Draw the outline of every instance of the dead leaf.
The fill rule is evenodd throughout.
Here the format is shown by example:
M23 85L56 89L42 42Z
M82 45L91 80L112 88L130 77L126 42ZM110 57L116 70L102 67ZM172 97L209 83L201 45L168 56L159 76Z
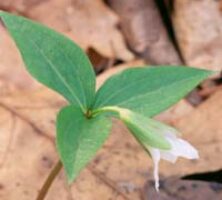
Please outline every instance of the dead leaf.
M155 117L157 120L166 122L172 124L176 124L178 120L182 118L189 117L189 116L194 109L194 108L187 100L183 99L181 100L170 108L165 111L162 113L161 113Z
M222 168L222 163L220 157L220 152L222 152L222 142L221 138L222 134L221 130L222 118L222 101L221 103L222 92L218 91L211 97L202 104L197 109L190 113L190 117L179 120L176 126L185 133L185 136L192 139L193 144L199 149L200 154L200 158L193 168L192 173L200 172L217 170Z
M30 90L39 87L39 85L28 73L25 68L15 44L12 40L9 35L4 28L0 24L0 56L1 60L0 65L0 95L8 94L10 92L18 90L16 89L23 90Z
M221 200L222 196L222 185L217 183L211 183L200 181L182 180L174 177L161 181L160 193L155 192L157 191L152 187L153 182L150 181L146 183L144 190L143 197L144 200L151 200L149 199L156 200L160 199L163 200L193 200L191 199L200 200L207 200L211 199L216 200Z
M125 44L124 39L117 27L118 21L118 17L106 6L102 0L91 1L89 0L62 0L64 1L56 0L51 1L47 0L49 1L44 1L26 11L26 14L31 18L49 26L67 35L71 38L77 43L85 50L93 47L97 52L106 57L112 58L116 58L127 61L132 60L134 57L132 53L128 50ZM50 9L53 12L49 12Z
M131 49L138 53L151 64L162 65L170 64L173 65L179 65L182 63L180 59L179 55L174 46L172 42L169 38L167 32L155 1L153 0L124 0L120 1L112 0L108 0L109 4L113 9L121 18L120 25L123 32Z
M10 145L7 146L7 151L5 151L3 155L1 153L1 161L2 161L0 169L0 184L1 182L0 198L6 200L11 199L15 199L19 196L20 199L31 199L37 195L37 191L46 175L49 171L53 164L56 156L55 152L54 143L36 132L30 124L23 119L15 115L10 111L5 108L6 107L1 106L1 122L5 118L8 122L12 123L14 119L14 128L8 128L2 122L0 128L1 133L5 136L4 140L1 136L1 147L4 143L8 144L10 141Z
M213 70L221 70L222 62L221 58L222 52L222 19L221 12L219 6L220 1L204 0L200 1L180 0L176 0L174 8L175 12L173 16L174 26L179 45L186 62L188 65Z
M32 7L37 5L43 2L44 1L38 0L9 0L5 1L3 0L1 1L0 2L0 9L12 12L14 13L18 13L23 14L25 15L27 10L32 9Z

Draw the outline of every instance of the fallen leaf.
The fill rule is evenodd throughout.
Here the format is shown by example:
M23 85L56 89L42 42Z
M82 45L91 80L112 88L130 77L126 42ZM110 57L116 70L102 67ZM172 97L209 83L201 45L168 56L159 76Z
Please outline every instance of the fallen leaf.
M178 178L172 177L174 178L169 178L163 181L161 181L160 191L158 194L156 191L152 186L153 182L150 181L146 183L144 190L143 195L142 194L144 200L151 200L149 199L156 200L160 199L163 200L176 200L180 199L185 200L189 200L193 199L198 200L208 200L210 199L219 200L222 198L222 194L221 190L222 188L222 184L214 183L209 183L200 181L182 180Z
M1 24L0 25L0 56L1 60L0 65L0 81L1 95L3 95L13 91L13 90L16 91L17 89L22 90L31 90L37 88L39 85L28 73L26 70L16 47L9 35Z
M177 39L184 58L187 64L191 66L213 70L221 70L222 62L221 58L222 52L222 21L221 12L219 6L220 1L204 0L200 1L180 0L175 0L173 20Z
M168 36L168 34L160 14L160 12L154 0L124 0L120 1L112 0L108 0L108 2L111 7L118 14L120 18L120 26L124 34L129 45L133 50L139 54L147 61L152 64L159 65L164 65L168 64L175 65L180 65L182 62L178 53L172 42Z
M49 26L67 35L83 48L85 50L90 48L94 48L99 53L105 57L114 58L118 58L122 60L128 61L134 58L133 54L127 49L124 39L120 31L118 30L117 25L119 21L117 16L106 6L102 0L91 1L89 0L62 0L64 1L56 0L39 3L38 5L37 5L26 11L27 16ZM48 12L48 10L52 10L52 12Z
M192 169L191 173L203 172L208 171L218 170L218 169L222 168L222 163L220 157L220 152L222 152L222 142L221 138L222 134L221 132L222 116L222 108L221 110L222 104L221 100L222 95L222 91L218 91L196 109L190 113L190 117L185 118L181 119L177 122L176 127L181 130L185 133L186 138L191 138L194 145L199 149L200 155L200 159L196 163Z

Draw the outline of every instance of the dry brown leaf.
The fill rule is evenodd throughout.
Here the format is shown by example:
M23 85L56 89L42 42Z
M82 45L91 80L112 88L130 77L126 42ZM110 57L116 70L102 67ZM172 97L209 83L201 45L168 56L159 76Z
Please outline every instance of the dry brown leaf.
M126 38L129 45L134 51L138 53L151 64L161 65L171 64L175 65L179 65L182 63L180 59L179 55L174 46L171 40L170 40L157 6L155 0L120 0L122 1L114 0L108 0L109 4L113 9L121 18L120 25Z
M189 115L194 109L194 108L187 100L183 99L176 104L162 113L161 113L155 117L158 120L166 122L172 124L176 124L178 120L182 118L189 117Z
M27 11L27 10L32 9L32 7L37 5L43 2L44 1L38 0L1 0L0 3L0 9L5 10L16 13L20 13L25 15Z
M0 94L1 96L17 89L22 90L34 89L35 88L39 86L39 85L28 73L25 69L25 68L18 51L14 43L5 30L1 24L0 25L0 56L1 60L0 65Z
M175 0L175 12L173 18L176 34L180 48L187 64L191 66L196 66L202 68L213 70L222 70L222 61L221 57L222 53L222 20L221 11L219 5L220 1L204 0L200 1L182 0Z
M222 198L222 185L218 183L193 180L193 181L186 180L182 180L178 178L174 177L170 178L168 178L162 181L161 182L161 186L160 191L158 194L155 189L151 188L153 183L150 180L145 186L142 200L159 200L157 199L166 200L207 200L211 199L216 200L221 200Z
M215 170L222 168L222 162L220 158L222 150L222 139L221 141L222 135L221 129L222 121L222 104L221 100L222 96L222 91L218 91L211 97L202 104L197 109L190 113L190 117L179 120L176 126L185 133L186 137L191 138L194 145L199 149L200 153L200 159L195 165L192 170L194 172L201 172Z
M26 14L30 17L55 29L60 32L64 33L70 37L84 49L94 48L97 52L106 57L114 58L118 58L127 61L132 60L134 56L127 48L124 41L123 37L120 32L117 28L118 20L117 16L106 6L102 0L91 1L89 0L54 0L50 1L44 1L40 4L37 5L26 11Z
M21 200L26 199L32 199L37 193L38 188L42 184L42 180L49 171L53 164L56 157L54 145L52 141L47 139L33 129L31 125L2 106L1 107L1 121L2 123L2 118L6 120L11 123L14 123L13 128L9 128L1 123L0 130L3 135L9 140L7 142L6 139L1 138L1 145L10 143L7 147L5 154L1 155L0 180L1 185L0 194L0 198L5 200L9 200L20 198Z
M0 9L13 11L17 10L18 12L22 12L26 9L25 0L9 0L5 1L3 0L1 1L0 2ZM27 0L26 2L28 2Z

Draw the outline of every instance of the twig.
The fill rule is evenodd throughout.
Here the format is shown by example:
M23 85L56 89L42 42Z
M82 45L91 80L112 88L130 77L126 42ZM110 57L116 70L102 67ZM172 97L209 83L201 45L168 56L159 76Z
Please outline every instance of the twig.
M55 166L50 173L43 185L36 199L37 200L44 200L45 197L51 185L58 174L62 168L62 164L60 160L59 160Z

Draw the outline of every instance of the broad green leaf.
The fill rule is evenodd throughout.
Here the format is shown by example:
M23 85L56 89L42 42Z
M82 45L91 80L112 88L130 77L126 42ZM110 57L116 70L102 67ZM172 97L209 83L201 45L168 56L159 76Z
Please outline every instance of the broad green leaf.
M177 133L177 131L171 127L168 126L157 121L134 112L130 110L114 106L109 106L111 107L104 107L99 110L99 113L108 113L112 116L116 117L122 120L138 141L144 146L148 145L149 146L156 148L167 150L171 148L171 146L168 141L164 138L165 133L170 132Z
M83 114L80 109L74 106L67 106L61 110L57 117L57 148L60 155L61 160L64 166L68 179L70 183L75 179L80 172L83 167L91 160L97 151L102 145L107 138L111 127L111 120L107 119L104 115L99 115L95 117L88 119Z
M185 96L189 92L204 79L212 73L212 72L204 70L187 67L179 67L169 66L167 67L145 67L131 68L126 70L109 78L104 84L98 91L96 95L96 101L95 99L94 109L106 106L117 106L129 109L142 114L150 117L155 115L161 112L169 107Z
M81 107L83 111L90 107L94 99L95 91L95 75L90 62L83 51L74 43L69 39L58 33L44 26L24 18L9 14L5 12L0 12L0 17L6 27L10 33L20 51L20 52L28 70L36 79L47 86L63 95L68 101Z

